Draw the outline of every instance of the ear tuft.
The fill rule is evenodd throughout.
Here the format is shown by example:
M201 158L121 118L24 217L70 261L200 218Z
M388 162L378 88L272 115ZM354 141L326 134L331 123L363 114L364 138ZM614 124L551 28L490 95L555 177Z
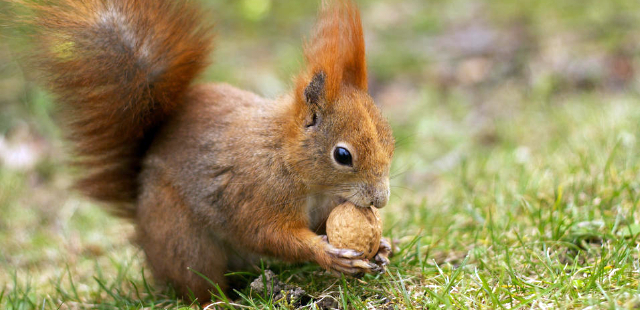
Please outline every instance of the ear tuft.
M343 86L346 85L367 91L367 77L365 59L365 48L360 16L358 9L352 0L323 0L322 8L312 36L308 39L304 49L304 53L307 65L297 80L296 95L298 99L309 101L308 98L316 98L307 96L307 88L315 83L309 80L315 80L318 72L323 72L322 85L322 94L325 100L332 102L337 98Z
M321 98L323 96L325 83L325 78L326 76L324 72L320 71L314 75L311 81L305 89L304 91L304 95L307 103L311 104L318 105Z

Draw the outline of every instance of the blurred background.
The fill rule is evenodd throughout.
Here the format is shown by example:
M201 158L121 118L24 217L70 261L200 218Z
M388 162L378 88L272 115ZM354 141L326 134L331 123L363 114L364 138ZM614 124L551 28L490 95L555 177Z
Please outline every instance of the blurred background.
M606 147L635 145L640 111L640 3L636 0L491 0L360 0L366 42L370 93L392 124L398 143L393 169L393 199L384 211L387 233L397 238L419 234L434 236L446 234L471 223L483 214L462 202L473 201L469 193L496 190L488 183L474 182L488 170L492 178L502 178L506 187L516 187L520 171L541 171L540 183L548 182L551 195L567 173L591 151L590 142ZM95 205L67 189L75 172L64 164L68 159L55 118L55 106L44 90L30 81L32 74L20 68L21 54L10 47L21 40L7 30L0 42L0 284L28 279L35 285L55 279L63 268L71 269L80 284L94 274L95 266L117 257L130 259L133 270L142 263L141 254L129 244L130 224L109 217ZM226 82L271 98L290 89L292 79L302 64L301 45L314 23L319 1L212 0L203 2L216 22L217 46L212 56L213 63L200 80ZM456 252L443 250L430 253L440 261L456 259ZM607 158L608 150L594 155L596 159ZM438 223L440 213L452 220ZM7 2L0 2L0 11L8 7ZM442 244L437 246L456 248L454 244ZM502 167L513 172L498 173ZM456 195L455 188L466 189Z

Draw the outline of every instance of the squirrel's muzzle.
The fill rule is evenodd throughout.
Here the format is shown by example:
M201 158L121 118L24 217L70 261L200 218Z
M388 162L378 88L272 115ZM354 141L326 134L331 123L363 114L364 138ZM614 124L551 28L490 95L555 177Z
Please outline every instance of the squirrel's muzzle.
M377 208L381 208L385 206L388 202L390 194L389 180L386 178L379 182L374 184L370 184L366 185L365 190L365 196L369 201L368 205L373 206Z

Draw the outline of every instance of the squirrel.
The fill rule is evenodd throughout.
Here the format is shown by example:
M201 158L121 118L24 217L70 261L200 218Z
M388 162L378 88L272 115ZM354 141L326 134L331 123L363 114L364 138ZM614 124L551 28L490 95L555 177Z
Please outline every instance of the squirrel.
M384 271L391 249L384 238L374 261L365 260L358 251L332 247L324 234L324 224L332 208L347 201L362 207L384 207L389 199L389 171L394 149L394 140L390 126L368 93L364 38L359 11L352 0L323 0L316 26L304 45L305 66L294 79L291 92L273 100L221 83L192 84L193 80L208 66L208 56L213 51L212 27L206 20L204 11L189 0L54 0L37 3L26 0L13 0L30 8L35 15L27 21L35 28L32 63L60 107L64 132L74 151L74 164L87 173L74 184L86 196L104 204L114 213L135 223L135 241L142 248L155 279L173 285L180 294L206 300L210 298L211 284L203 276L225 289L229 288L224 273L250 268L265 256L289 262L313 261L328 270L349 275Z

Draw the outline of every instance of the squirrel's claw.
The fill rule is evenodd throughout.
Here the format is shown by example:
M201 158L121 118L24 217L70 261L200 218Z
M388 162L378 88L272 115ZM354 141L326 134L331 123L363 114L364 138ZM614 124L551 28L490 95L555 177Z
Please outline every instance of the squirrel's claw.
M368 260L362 259L363 253L350 249L343 249L337 248L328 243L326 236L320 236L324 244L324 253L329 257L329 265L324 267L333 272L336 272L354 276L366 273L377 273L382 272L382 268L380 265L369 262Z
M358 259L354 260L348 260L345 259L341 260L336 260L332 266L330 270L349 275L356 276L366 273L380 272L380 266L363 260Z
M380 267L382 270L383 273L386 268L386 266L390 264L390 261L388 257L392 254L392 250L391 246L389 242L386 238L382 238L380 242L380 247L379 245L378 253L375 255L374 260Z
M354 251L356 250L346 249L342 249L331 246L331 248L327 249L327 251L330 255L341 258L346 259L354 259L361 258L363 254L362 252Z

